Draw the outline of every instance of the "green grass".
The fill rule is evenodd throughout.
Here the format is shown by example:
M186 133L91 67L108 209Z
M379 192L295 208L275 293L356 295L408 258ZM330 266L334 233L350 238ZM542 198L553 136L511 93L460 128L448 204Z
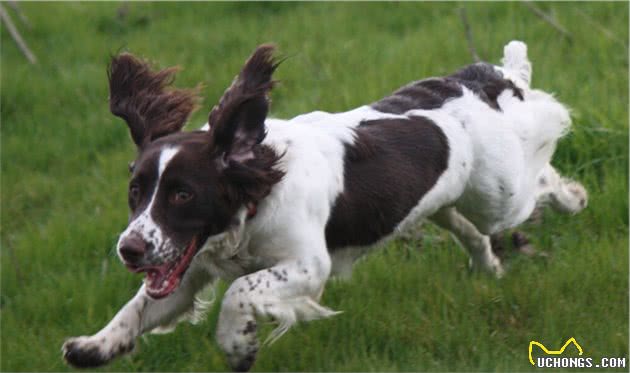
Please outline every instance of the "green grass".
M604 356L628 357L628 3L539 3L573 34L571 42L519 3L342 3L131 3L123 20L117 16L118 3L26 3L21 5L33 28L20 27L40 62L35 66L28 65L3 27L1 66L2 175L1 328L1 371L66 371L59 349L65 337L97 332L134 293L141 279L125 270L113 252L118 233L125 228L127 163L135 154L124 123L108 113L105 68L109 55L125 49L152 59L160 66L183 65L177 84L184 87L205 83L203 108L192 117L191 128L204 122L207 114L254 46L273 40L289 58L276 73L282 83L274 92L272 114L281 118L313 110L340 111L374 101L412 79L446 74L471 61L457 7L465 5L479 55L491 62L499 62L505 42L515 38L527 41L534 68L533 85L553 92L574 110L574 131L559 144L554 163L565 175L581 180L590 192L590 206L574 218L545 212L543 224L527 228L536 246L550 254L544 258L515 257L508 262L509 274L501 281L466 271L466 257L445 234L427 225L422 241L396 241L358 265L350 282L330 281L322 303L344 313L329 320L298 325L274 345L262 349L254 370L368 371L532 371L526 352L530 339L558 349L567 338L575 336L587 355L597 359ZM228 369L214 341L216 306L205 323L198 326L182 325L171 335L142 338L135 353L103 369L115 371L207 371Z

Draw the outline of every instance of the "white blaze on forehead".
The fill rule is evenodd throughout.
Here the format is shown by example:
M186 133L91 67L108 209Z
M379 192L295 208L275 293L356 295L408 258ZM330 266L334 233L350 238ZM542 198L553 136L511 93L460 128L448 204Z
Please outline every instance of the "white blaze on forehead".
M165 169L168 164L172 159L179 151L179 147L170 147L162 150L159 160L158 169L158 181L156 185L156 192L158 186L159 188L159 183L162 175Z
M119 250L123 239L131 233L139 234L145 242L152 244L154 248L159 250L163 248L169 251L165 241L171 241L163 236L162 230L157 223L153 220L151 212L161 183L161 179L165 170L171 161L179 151L179 147L166 147L161 150L158 162L158 173L156 182L149 203L143 212L136 217L128 226L125 231L121 234L117 245Z
M142 215L146 213L150 213L158 191L163 173L166 168L175 155L179 152L179 147L169 147L161 150L158 163L158 175L152 197L150 202L145 210Z

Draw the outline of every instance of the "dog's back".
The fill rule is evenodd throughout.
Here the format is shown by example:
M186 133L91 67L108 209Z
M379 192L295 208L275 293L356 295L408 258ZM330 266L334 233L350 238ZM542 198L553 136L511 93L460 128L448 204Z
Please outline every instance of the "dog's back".
M511 42L506 46L502 67L480 62L466 67L449 76L412 82L377 102L348 112L331 114L320 111L302 115L289 121L267 121L269 132L268 142L286 154L287 180L292 180L292 173L310 167L312 180L301 176L295 179L304 184L304 188L324 188L327 196L314 204L328 204L331 211L321 211L326 217L326 240L329 249L373 244L422 217L428 217L443 206L453 204L484 233L491 233L517 225L529 216L536 203L535 186L538 175L551 158L557 140L567 129L570 122L567 110L550 95L530 88L531 66L526 54L526 46L521 42ZM335 150L324 153L321 170L317 161L299 153L320 152L326 145ZM304 198L315 198L321 193L310 192ZM280 185L276 193L283 193Z

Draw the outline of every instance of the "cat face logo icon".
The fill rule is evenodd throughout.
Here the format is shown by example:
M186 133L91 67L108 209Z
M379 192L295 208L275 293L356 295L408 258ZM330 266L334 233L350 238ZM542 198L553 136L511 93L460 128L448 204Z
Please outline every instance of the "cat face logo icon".
M551 350L547 349L544 345L537 341L530 341L529 348L529 360L532 365L536 367L536 365L532 356L532 350L534 345L540 347L545 354L550 355L561 355L565 350L569 344L573 343L577 349L579 355L583 355L583 350L574 337L572 337L566 341L562 347L558 350Z

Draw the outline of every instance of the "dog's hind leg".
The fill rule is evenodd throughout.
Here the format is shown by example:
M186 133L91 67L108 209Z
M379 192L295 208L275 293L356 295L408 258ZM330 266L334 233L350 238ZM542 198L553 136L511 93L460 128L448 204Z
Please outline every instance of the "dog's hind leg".
M62 348L63 356L68 363L74 366L83 368L100 366L106 364L115 358L130 352L133 348L137 337L158 327L172 323L194 307L195 294L205 286L211 280L205 272L198 270L185 276L182 283L174 293L162 299L154 299L147 295L143 285L137 293L114 317L104 328L94 335L76 337L66 340Z
M431 217L430 219L439 226L450 231L467 250L471 259L472 267L484 270L494 274L499 278L503 275L504 271L499 259L493 254L490 237L480 233L474 225L452 207L448 207L440 210Z
M537 182L536 196L538 205L549 205L558 212L574 214L584 209L587 205L588 199L588 195L584 187L578 182L561 176L551 165L547 164L538 177Z

